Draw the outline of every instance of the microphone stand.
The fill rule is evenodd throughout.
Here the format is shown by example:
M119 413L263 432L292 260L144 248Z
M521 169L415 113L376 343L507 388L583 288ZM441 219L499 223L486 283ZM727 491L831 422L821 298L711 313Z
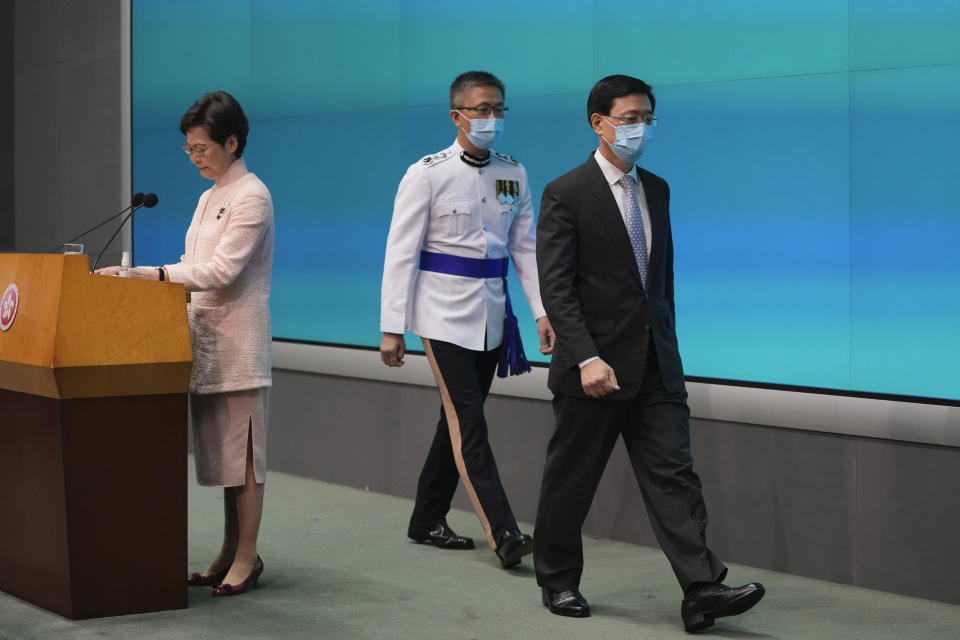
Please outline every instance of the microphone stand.
M143 202L133 207L133 209L128 213L114 233L105 245L98 255L91 270L91 273L95 272L98 264L104 253L118 234L128 220L136 210L143 206Z
M133 207L135 208L143 205L144 195L141 193L137 193L133 197L130 205L126 207L118 213L105 220L93 227L85 231L64 243L49 251L46 253L54 253L66 245L73 242L95 230L126 212Z

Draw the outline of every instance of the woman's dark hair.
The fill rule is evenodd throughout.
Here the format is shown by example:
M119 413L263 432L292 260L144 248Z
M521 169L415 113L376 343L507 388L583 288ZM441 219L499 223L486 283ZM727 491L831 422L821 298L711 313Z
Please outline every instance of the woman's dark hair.
M650 102L651 110L655 110L655 100L651 86L639 79L624 75L612 75L604 78L595 84L589 95L587 105L588 122L593 114L609 115L614 99L636 94L642 94L647 96Z
M249 130L249 123L240 105L232 95L224 91L216 91L204 95L193 104L182 117L180 123L180 130L184 135L193 127L202 126L206 129L211 139L221 145L225 144L230 135L236 136L237 141L236 158L241 157L246 144L247 137Z

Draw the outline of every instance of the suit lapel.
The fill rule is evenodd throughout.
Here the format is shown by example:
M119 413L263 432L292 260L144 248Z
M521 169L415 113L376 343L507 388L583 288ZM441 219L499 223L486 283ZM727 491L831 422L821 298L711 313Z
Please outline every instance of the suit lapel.
M595 159L591 156L587 162L588 178L588 186L595 199L595 212L636 281L642 288L642 282L630 239L618 206L608 183Z

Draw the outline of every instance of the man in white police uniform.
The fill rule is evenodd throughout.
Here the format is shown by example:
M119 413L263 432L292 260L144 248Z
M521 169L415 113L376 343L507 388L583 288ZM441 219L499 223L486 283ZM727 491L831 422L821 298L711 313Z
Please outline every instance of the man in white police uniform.
M473 539L454 534L445 519L459 480L463 482L489 543L504 568L517 565L532 549L532 538L519 530L503 488L488 440L483 407L496 368L501 377L530 370L523 352L505 281L510 256L537 323L541 353L551 354L555 337L540 300L536 263L533 210L524 168L514 159L491 150L503 131L504 84L487 72L471 71L456 77L450 88L450 117L459 132L453 145L410 166L399 185L386 250L381 300L382 360L388 366L402 366L405 353L404 331L420 335L442 399L440 422L418 482L417 496L407 535L412 539L446 549L473 549Z

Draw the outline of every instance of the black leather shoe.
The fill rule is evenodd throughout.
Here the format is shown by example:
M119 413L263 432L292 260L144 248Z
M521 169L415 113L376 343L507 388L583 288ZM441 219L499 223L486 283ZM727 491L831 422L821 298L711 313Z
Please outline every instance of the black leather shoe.
M544 606L549 607L550 612L558 615L570 617L588 617L591 615L588 603L578 590L570 590L554 592L545 587L542 587L542 598Z
M429 531L425 534L420 534L408 529L408 537L419 543L429 543L441 549L456 550L465 550L474 549L474 542L471 538L457 535L447 524L445 520L442 520Z
M533 539L530 535L515 531L509 530L502 534L496 552L503 568L508 568L516 565L520 563L523 556L528 555L533 552Z
M681 614L685 631L690 632L698 631L714 625L714 618L737 615L746 612L761 600L765 593L764 587L758 583L750 583L743 586L732 588L722 584L713 583L706 585L684 598L681 608Z

